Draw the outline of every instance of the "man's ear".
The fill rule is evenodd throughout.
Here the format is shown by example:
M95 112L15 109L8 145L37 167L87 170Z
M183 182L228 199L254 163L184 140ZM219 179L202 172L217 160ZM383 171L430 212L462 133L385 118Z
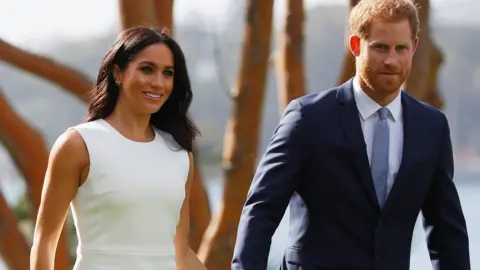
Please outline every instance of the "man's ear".
M417 36L417 39L416 37L414 41L413 39L413 44L412 51L414 55L416 51L418 46L419 39Z
M361 41L360 37L353 35L351 35L349 39L349 46L352 53L355 57L358 57L360 54L360 45Z
M119 67L117 66L119 65L114 65L113 67L113 71L112 71L114 79L117 84L122 82L122 72L121 72Z

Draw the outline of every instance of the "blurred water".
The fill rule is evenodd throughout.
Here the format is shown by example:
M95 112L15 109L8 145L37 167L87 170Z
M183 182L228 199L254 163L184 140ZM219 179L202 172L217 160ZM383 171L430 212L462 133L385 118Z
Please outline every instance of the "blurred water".
M480 214L477 208L476 204L480 202L480 172L479 174L471 175L467 177L461 174L457 179L457 187L466 219L469 233L470 245L471 269L480 269ZM425 239L425 234L421 222L421 215L419 215L415 227L412 241L411 256L411 265L410 270L427 270L432 269L430 262ZM269 270L278 269L281 261L286 244L288 229L289 212L287 208L285 215L272 239L272 245L269 258ZM221 200L223 186L220 180L207 183L208 194L211 199L213 212L218 210L218 206ZM215 178L207 177L210 179L220 179L217 174Z

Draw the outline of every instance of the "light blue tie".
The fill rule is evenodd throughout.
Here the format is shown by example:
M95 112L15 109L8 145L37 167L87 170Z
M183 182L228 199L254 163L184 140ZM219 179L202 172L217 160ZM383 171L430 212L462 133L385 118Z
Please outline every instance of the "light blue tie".
M374 133L373 146L371 167L371 171L380 208L383 208L385 202L387 197L388 164L389 162L389 129L387 119L389 112L388 108L380 108L378 111L379 119L375 126Z

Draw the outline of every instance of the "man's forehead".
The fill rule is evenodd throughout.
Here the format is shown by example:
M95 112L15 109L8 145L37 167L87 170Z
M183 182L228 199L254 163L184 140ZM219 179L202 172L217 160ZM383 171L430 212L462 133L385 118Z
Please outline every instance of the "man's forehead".
M408 20L403 20L401 21L372 21L368 37L367 39L371 41L374 40L383 40L386 42L391 42L395 41L403 43L401 42L411 41L411 36L412 32Z

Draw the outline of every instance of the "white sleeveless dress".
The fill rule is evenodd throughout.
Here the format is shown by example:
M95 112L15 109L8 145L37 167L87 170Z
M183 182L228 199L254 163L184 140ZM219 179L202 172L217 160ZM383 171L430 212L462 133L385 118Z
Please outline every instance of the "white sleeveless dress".
M177 269L175 262L174 238L185 193L185 186L189 171L189 159L186 150L180 150L169 134L156 130L156 138L150 142L135 142L124 137L107 122L101 119L72 127L80 133L84 140L89 153L90 163L89 174L84 184L78 188L78 192L71 204L71 208L78 238L77 257L74 270L149 270L153 269L172 270Z

